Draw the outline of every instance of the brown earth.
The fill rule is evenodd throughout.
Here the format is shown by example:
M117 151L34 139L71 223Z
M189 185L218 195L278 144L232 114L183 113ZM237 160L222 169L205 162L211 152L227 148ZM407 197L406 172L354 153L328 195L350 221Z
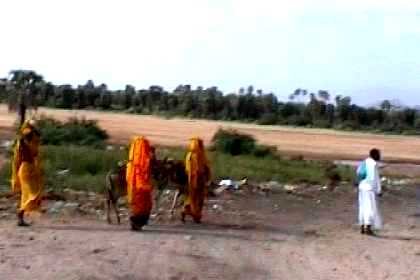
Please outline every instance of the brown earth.
M373 279L417 280L420 275L420 268L417 264L420 258L420 216L418 200L419 190L413 187L386 192L382 200L385 228L377 237L359 235L357 226L352 226L355 219L355 195L344 186L331 193L313 187L290 194L282 191L275 191L267 196L246 189L240 192L225 192L221 196L210 198L202 225L195 225L189 222L184 225L177 220L170 220L166 215L154 218L144 232L130 232L125 218L122 225L107 225L101 211L98 216L85 214L79 211L44 214L40 217L32 217L33 226L29 228L17 228L12 212L14 200L3 198L0 205L10 205L0 210L0 273L3 280L48 279L172 279L329 279ZM43 202L48 209L53 209L56 202Z
M103 203L100 196L89 194L66 197L64 203L78 202L77 208L58 208L55 201L44 201L45 214L28 218L34 225L30 228L16 228L15 223L15 199L6 195L0 196L0 279L64 279L172 279L343 279L383 279L420 280L419 260L420 256L420 189L413 186L402 186L388 189L381 200L385 226L377 237L361 236L355 224L356 217L356 194L350 191L348 186L341 186L334 192L323 191L317 186L302 187L290 194L276 189L267 196L248 188L238 192L224 192L221 196L209 198L202 225L186 224L167 216L168 198L159 206L161 215L153 218L150 225L141 233L129 232L127 221L127 209L123 208L123 225L107 225L104 219ZM419 148L420 140L412 137L393 137L315 130L269 127L208 121L166 120L153 117L82 111L64 111L41 109L59 119L65 119L75 114L99 121L109 132L114 142L125 143L133 134L142 134L163 145L184 145L191 135L199 135L208 141L219 126L229 126L254 135L262 142L295 152L333 159L359 157L372 146L380 147L389 158L407 161L420 160L414 151ZM8 115L5 107L0 107L0 139L9 139L12 135L13 115Z
M110 133L112 143L126 144L133 135L143 135L149 137L155 144L174 146L185 145L192 136L201 136L208 144L219 127L234 128L240 131L254 135L260 143L276 146L283 153L294 155L303 155L307 158L326 159L361 159L373 147L380 148L383 152L385 161L420 163L420 137L374 135L361 133L350 133L327 130L296 128L276 126L261 126L250 124L242 124L230 122L199 120L175 119L169 120L151 116L145 116L82 110L60 110L40 108L37 113L49 115L61 120L65 120L73 116L83 117L98 120L100 125ZM13 134L13 124L15 120L15 114L8 114L6 106L0 104L0 139L10 138Z

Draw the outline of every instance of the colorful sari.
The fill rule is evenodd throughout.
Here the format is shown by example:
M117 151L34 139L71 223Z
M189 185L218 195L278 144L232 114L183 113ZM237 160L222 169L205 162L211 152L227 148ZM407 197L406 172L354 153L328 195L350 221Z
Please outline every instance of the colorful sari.
M148 140L142 137L135 137L131 144L129 152L129 159L127 165L126 177L127 181L127 194L128 202L131 208L131 215L130 219L132 228L134 230L141 230L143 226L147 224L149 219L152 208L152 191L151 160L152 156L151 152L151 148Z
M43 180L40 157L39 151L40 141L40 135L29 122L25 122L22 126L14 150L14 155L12 169L12 176L11 183L13 192L18 193L20 192L21 196L19 211L29 212L39 210L41 204L43 184Z
M183 221L186 215L190 215L196 223L200 223L201 221L204 202L208 192L208 185L211 176L210 169L206 156L202 139L197 138L193 138L190 143L189 150L185 162L186 172L188 176L188 186L187 193L184 204L184 209L182 215Z

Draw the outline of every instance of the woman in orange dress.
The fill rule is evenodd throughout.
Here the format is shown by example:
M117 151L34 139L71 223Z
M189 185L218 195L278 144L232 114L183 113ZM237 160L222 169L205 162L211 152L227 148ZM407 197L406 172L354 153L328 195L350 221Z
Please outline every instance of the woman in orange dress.
M127 165L126 177L127 181L127 196L131 211L130 221L132 230L136 231L141 230L148 222L152 208L152 176L151 172L152 156L151 147L149 141L143 137L135 137L131 144L129 152L129 159Z
M42 196L43 182L40 157L39 153L40 139L40 133L36 130L32 121L27 121L22 126L15 146L12 170L12 177L11 181L12 185L12 191L16 193L20 193L21 197L20 206L18 212L18 226L30 226L24 220L24 213L35 211L40 209Z
M205 153L203 141L199 138L193 138L190 143L189 150L185 160L186 172L188 176L188 184L187 193L182 214L182 221L185 222L185 216L190 215L196 223L201 223L202 211L205 199L208 193L208 186L211 176L209 164Z

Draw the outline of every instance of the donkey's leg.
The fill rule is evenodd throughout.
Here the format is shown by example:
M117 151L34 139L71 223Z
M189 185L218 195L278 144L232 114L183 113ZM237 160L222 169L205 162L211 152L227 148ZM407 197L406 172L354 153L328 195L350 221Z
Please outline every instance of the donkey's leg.
M180 195L180 190L178 189L175 194L174 197L174 198L171 208L170 212L172 216L174 214L174 210L176 206L176 204Z
M155 208L154 206L155 210L155 212L158 216L160 214L159 211L159 205L160 200L163 190L159 189L158 189L155 196Z
M158 187L156 189L155 201L155 205L156 213L159 214L159 205L160 199L165 188L165 185L167 185L167 181L163 182L158 183Z
M107 219L108 224L111 224L112 222L110 214L111 202L110 198L107 198L106 203Z
M120 213L118 205L118 199L114 199L113 201L112 199L112 205L114 209L118 224L120 224L121 223L120 218Z

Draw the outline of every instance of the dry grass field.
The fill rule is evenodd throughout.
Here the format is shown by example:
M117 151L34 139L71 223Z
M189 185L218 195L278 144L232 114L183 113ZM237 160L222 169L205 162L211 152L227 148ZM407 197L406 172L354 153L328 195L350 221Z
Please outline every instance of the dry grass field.
M127 143L133 135L144 135L157 144L168 146L180 146L185 145L191 136L201 136L208 144L219 127L229 127L253 135L260 143L277 147L279 151L292 155L301 154L306 158L327 159L358 159L364 156L370 148L375 147L382 149L386 161L394 161L420 163L420 137L394 136L376 135L361 133L342 132L329 130L297 128L276 126L262 126L251 124L244 124L229 122L180 119L167 119L151 116L132 115L119 113L79 110L60 110L41 108L36 113L48 115L60 120L65 120L74 116L97 120L102 127L107 130L111 137L111 142L120 144ZM6 106L0 104L0 138L4 139L12 136L15 114L8 114Z

